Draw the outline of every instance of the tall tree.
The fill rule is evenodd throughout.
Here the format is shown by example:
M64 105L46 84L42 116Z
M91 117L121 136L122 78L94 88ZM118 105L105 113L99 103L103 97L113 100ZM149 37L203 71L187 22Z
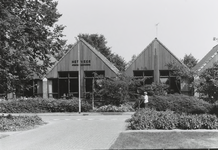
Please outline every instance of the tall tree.
M93 34L79 34L78 37L81 38L82 38L91 45L97 50L103 54L108 60L114 64L114 66L116 66L121 72L125 70L126 63L124 59L120 56L111 52L111 48L106 46L107 42L104 36L103 35Z
M187 55L187 53L182 60L182 61L189 69L193 68L197 63L198 61L195 57L194 59L194 55L193 57L192 54Z
M12 92L17 88L22 88L25 83L32 78L33 74L37 73L41 78L46 71L48 67L52 65L50 60L50 56L58 51L61 46L61 42L63 36L62 32L65 26L55 24L61 16L57 11L57 5L58 3L51 0L16 0L18 1L10 0L1 0L0 3L0 77L1 83L0 87L5 93Z

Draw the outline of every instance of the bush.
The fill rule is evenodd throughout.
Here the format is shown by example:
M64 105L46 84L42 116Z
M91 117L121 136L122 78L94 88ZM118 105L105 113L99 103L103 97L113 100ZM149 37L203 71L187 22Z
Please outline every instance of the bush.
M133 116L132 114L132 118L127 120L128 124L129 123L127 128L132 130L136 130L153 129L172 129L176 128L176 118L175 120L176 115L174 115L174 112L170 111L158 111L151 109L139 109Z
M133 116L132 114L132 118L128 119L127 122L129 123L127 128L131 130L136 130L157 129L206 129L218 129L218 118L214 115L205 114L195 115L190 115L183 113L181 114L175 113L172 111L166 110L168 111L158 111L150 109L139 109Z
M171 95L161 96L157 96L149 97L149 102L148 104L149 108L152 108L158 111L164 111L168 109L169 110L176 111L174 112L180 113L185 112L183 113L200 114L209 113L212 106L211 104L195 97L191 96L184 95L180 94L172 94L174 95L169 94Z
M78 112L79 110L78 104L79 105L78 99L67 100L63 100L59 99L59 100L54 99L50 99L34 98L35 99L29 98L31 99L23 100L18 100L4 101L0 102L0 112L3 113L37 113L56 112ZM90 110L92 108L90 104L84 101L82 101L81 104L81 110L82 112L86 112Z
M210 111L210 114L215 114L218 118L218 101L216 102L213 104L212 103L212 107Z
M168 93L169 87L167 84L159 83L154 83L154 82L150 85L145 85L139 88L141 91L145 91L149 94L148 95L152 96L155 95L166 95Z
M40 125L45 124L40 117L36 116L13 116L9 114L10 115L5 116L5 115L0 116L0 131L14 131L26 129L31 128L37 125Z
M96 109L95 111L98 112L131 112L135 110L129 105L127 104L125 105L116 106L112 105L108 105L102 106Z

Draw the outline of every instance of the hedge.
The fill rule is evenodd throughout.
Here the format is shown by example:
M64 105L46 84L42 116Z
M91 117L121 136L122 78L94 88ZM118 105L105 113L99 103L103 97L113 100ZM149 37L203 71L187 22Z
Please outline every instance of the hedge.
M139 109L131 118L127 120L128 124L128 129L133 130L137 130L158 129L163 129L167 130L176 129L218 129L218 119L215 115L207 114L195 114L195 115L183 113L179 114L169 110L165 111L157 111L153 109Z
M174 111L178 113L183 113L199 114L210 113L212 106L211 104L207 102L192 96L190 96L179 94L173 94L175 95L170 94L169 95L163 96L155 96L149 97L149 100L148 107L154 109L158 111L164 111L169 110Z
M61 99L50 99L34 98L30 98L26 100L19 100L1 101L0 104L0 113L37 113L56 112L78 112L79 110L79 104L78 99L65 100ZM85 101L82 101L81 104L81 111L84 112L90 111L92 107L91 106L90 104Z

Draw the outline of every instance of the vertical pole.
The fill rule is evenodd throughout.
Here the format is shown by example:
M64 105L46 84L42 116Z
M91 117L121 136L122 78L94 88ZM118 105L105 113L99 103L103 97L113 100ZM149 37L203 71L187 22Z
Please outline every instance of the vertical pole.
M95 84L94 86L95 82L95 73L94 76L92 80L92 108L94 111L94 98L95 88Z
M78 91L79 93L79 113L81 113L81 82L80 80L81 76L80 78L81 74L81 70L80 66L81 68L80 61L81 61L80 58L80 41L78 41L78 73L79 87Z
M156 40L154 42L154 82L158 84L159 84L160 77L159 70L159 49L157 44L158 44Z

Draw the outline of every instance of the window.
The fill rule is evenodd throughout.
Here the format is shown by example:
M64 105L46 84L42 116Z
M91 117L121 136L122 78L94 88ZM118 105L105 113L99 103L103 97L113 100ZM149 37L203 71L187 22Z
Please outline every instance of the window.
M153 80L153 72L155 71L151 70L135 70L134 72L133 70L134 77L139 78L147 78L143 81L143 85L146 84L152 84Z

